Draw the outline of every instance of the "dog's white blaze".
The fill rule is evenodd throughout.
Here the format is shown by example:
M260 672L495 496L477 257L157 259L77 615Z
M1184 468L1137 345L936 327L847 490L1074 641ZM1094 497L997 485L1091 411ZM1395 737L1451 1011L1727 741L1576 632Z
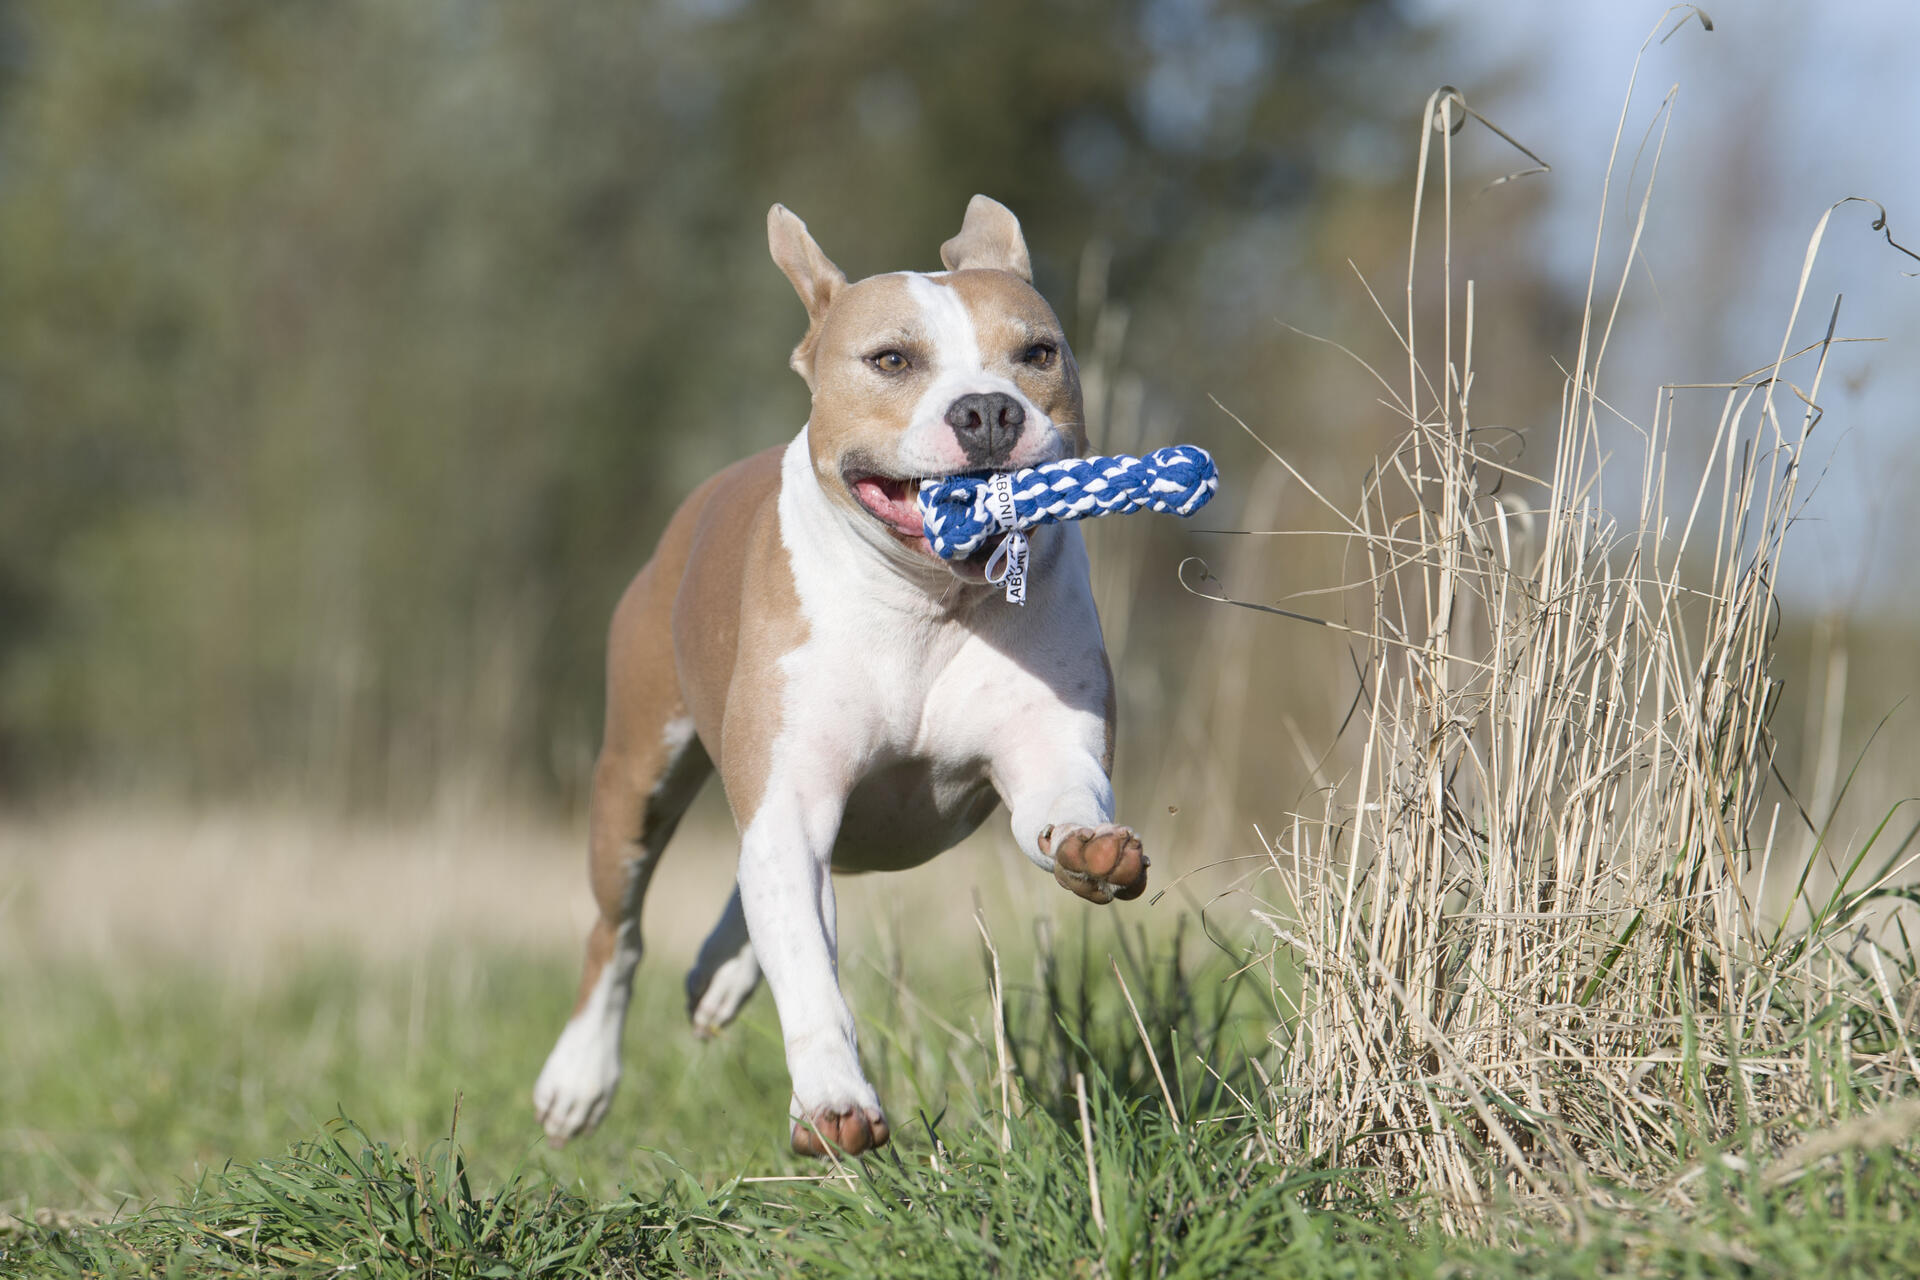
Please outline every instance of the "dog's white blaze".
M908 273L905 277L909 293L920 309L930 345L937 354L938 367L942 373L978 373L984 368L975 327L971 316L958 294L953 288L923 274Z
M999 392L1011 395L1024 411L1027 425L1008 463L1015 468L1034 466L1066 457L1071 448L1048 416L1007 376L987 370L973 318L961 296L938 275L899 273L919 314L920 326L934 357L934 376L919 398L895 450L898 475L940 475L964 469L970 464L945 416L953 401L966 394Z

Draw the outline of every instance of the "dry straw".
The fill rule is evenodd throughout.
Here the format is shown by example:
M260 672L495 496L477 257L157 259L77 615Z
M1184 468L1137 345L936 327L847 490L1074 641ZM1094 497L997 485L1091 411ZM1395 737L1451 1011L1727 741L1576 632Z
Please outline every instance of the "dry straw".
M1862 916L1904 865L1830 886L1819 898L1801 876L1790 930L1761 918L1757 896L1769 859L1814 858L1818 840L1761 799L1771 762L1773 588L1835 330L1796 352L1792 340L1827 216L1812 236L1779 353L1767 368L1733 383L1658 390L1647 426L1635 426L1600 396L1599 374L1644 226L1673 97L1663 100L1644 148L1645 181L1610 298L1601 282L1604 217L1596 238L1580 345L1567 375L1551 474L1524 475L1512 461L1511 434L1473 426L1475 290L1455 297L1451 253L1456 133L1477 114L1444 89L1424 109L1403 323L1380 308L1407 360L1402 382L1375 374L1407 432L1368 477L1357 509L1325 503L1365 567L1363 739L1351 773L1275 841L1264 909L1282 1018L1275 1139L1288 1158L1368 1171L1389 1188L1434 1192L1451 1228L1473 1229L1495 1203L1518 1197L1565 1213L1609 1183L1686 1194L1679 1172L1715 1142L1785 1145L1780 1118L1818 1126L1914 1083L1880 950L1855 947ZM1423 199L1437 167L1445 285L1438 352L1414 331ZM1697 478L1669 474L1677 408L1689 413L1710 397L1711 454ZM1605 445L1636 437L1645 447L1622 495L1602 486L1624 472ZM1910 955L1885 957L1910 979Z

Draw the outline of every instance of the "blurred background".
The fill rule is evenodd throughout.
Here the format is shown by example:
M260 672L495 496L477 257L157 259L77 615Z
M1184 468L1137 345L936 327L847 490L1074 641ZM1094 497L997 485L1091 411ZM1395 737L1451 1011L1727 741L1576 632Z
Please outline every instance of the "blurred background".
M1247 833L1301 802L1354 697L1355 671L1338 634L1197 602L1176 584L1176 563L1200 555L1239 597L1275 603L1344 580L1334 539L1246 538L1222 531L1326 528L1327 516L1215 405L1217 398L1341 503L1400 429L1362 369L1287 325L1335 340L1392 370L1396 347L1361 282L1400 306L1418 117L1428 93L1448 82L1553 168L1487 189L1528 161L1483 130L1464 132L1455 275L1477 280L1478 420L1527 429L1527 460L1544 469L1578 323L1606 159L1634 56L1662 7L1608 0L1546 5L1490 0L820 0L581 0L558 7L479 0L0 0L0 813L257 808L382 820L506 810L575 826L598 737L605 619L681 494L725 462L792 436L807 416L805 389L784 363L804 317L763 244L766 206L786 202L850 275L930 267L976 190L1011 205L1091 379L1097 447L1196 441L1218 452L1228 484L1201 519L1092 530L1124 698L1121 767L1136 806L1186 815L1176 835L1196 862L1256 848ZM1920 239L1920 86L1903 57L1920 39L1920 10L1902 0L1730 3L1650 53L1622 151L1629 165L1668 85L1682 88L1608 378L1623 414L1647 416L1660 383L1726 380L1772 361L1814 220L1842 195L1883 200L1896 238ZM1817 327L1843 291L1842 332L1890 341L1842 349L1815 444L1824 472L1783 598L1782 772L1811 787L1807 725L1840 763L1917 684L1914 494L1920 285L1856 205L1839 215L1809 293ZM1874 804L1907 793L1911 711L1872 758ZM1337 594L1292 606L1340 617Z

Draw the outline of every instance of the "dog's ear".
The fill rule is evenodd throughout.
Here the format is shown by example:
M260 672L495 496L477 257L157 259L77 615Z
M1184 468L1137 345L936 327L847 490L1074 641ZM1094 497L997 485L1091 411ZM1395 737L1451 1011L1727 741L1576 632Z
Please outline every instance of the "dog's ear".
M975 194L970 201L960 234L941 245L941 259L948 270L991 269L1007 271L1031 283L1031 263L1019 223L1014 214L1000 203L982 194Z
M784 206L777 203L770 208L767 219L769 246L772 258L792 284L807 310L809 321L807 333L791 355L790 364L812 388L813 384L813 356L823 320L834 298L847 283L846 275L828 258L809 234L803 221Z

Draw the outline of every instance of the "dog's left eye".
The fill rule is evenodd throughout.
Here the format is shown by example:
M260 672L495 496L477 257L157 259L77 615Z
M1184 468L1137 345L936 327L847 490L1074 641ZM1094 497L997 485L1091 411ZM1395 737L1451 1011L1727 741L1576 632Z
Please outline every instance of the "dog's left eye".
M1043 369L1051 366L1057 358L1057 349L1052 343L1040 342L1028 347L1019 357L1021 363L1034 367Z

